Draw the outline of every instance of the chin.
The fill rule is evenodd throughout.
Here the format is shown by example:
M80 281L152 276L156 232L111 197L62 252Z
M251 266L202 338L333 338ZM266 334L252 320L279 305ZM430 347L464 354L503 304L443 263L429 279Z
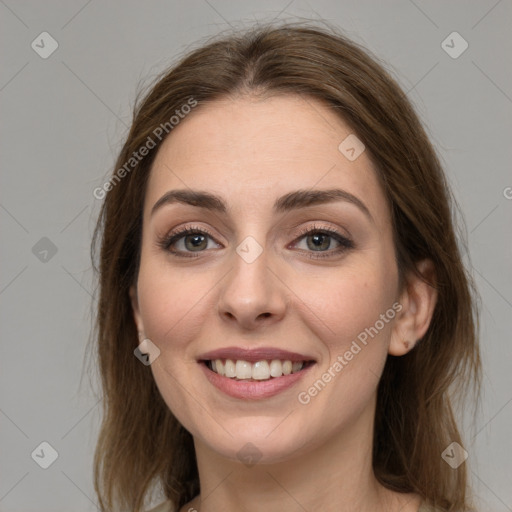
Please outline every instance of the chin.
M231 436L220 428L214 433L212 429L203 433L199 432L199 436L211 450L224 458L240 462L249 466L256 464L276 464L292 459L301 453L309 443L300 432L301 430L296 423L290 429L290 424L286 422L280 425L283 419L265 418L241 419L230 426ZM217 435L220 429L222 433Z

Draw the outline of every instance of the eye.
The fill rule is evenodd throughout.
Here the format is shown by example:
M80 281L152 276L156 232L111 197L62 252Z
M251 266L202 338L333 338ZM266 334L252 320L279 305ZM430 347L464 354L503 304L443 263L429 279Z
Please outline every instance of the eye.
M320 227L316 225L301 232L299 237L294 241L293 246L298 246L297 241L305 240L306 244L306 248L298 248L305 252L308 257L315 259L335 256L355 247L353 242L339 232L330 228ZM215 240L212 234L204 228L193 226L189 226L177 230L165 236L158 241L158 245L163 249L170 252L175 256L180 257L198 257L199 254L195 255L192 253L200 253L213 248L207 242L212 241L217 248L220 246ZM335 246L334 250L328 250Z
M158 243L161 247L177 256L188 257L198 257L191 255L186 255L186 253L202 252L210 247L208 247L208 239L214 241L213 237L206 229L192 226L191 226L175 231L159 240Z
M306 246L305 250L308 252L307 256L311 258L322 258L335 256L350 249L354 248L353 242L339 232L330 228L326 228L317 226L314 226L303 231L297 240L304 240ZM329 250L336 244L338 246L333 250Z

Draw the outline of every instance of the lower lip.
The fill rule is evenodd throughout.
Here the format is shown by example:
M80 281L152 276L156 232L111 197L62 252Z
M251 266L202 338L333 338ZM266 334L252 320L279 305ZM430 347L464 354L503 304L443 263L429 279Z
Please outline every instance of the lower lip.
M260 381L254 380L237 380L219 375L211 370L203 363L199 363L207 379L218 389L233 398L255 400L272 397L290 388L308 373L308 371L315 365L311 365L304 369L298 372L267 380Z

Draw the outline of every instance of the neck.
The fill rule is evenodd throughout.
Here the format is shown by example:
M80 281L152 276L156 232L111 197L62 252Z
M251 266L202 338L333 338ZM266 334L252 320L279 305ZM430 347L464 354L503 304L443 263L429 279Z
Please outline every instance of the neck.
M243 510L249 512L270 512L316 510L327 512L370 512L394 510L418 510L405 505L412 497L407 495L400 497L380 485L374 475L372 467L373 424L374 408L369 407L356 421L341 432L333 432L327 441L286 461L273 464L258 463L250 466L223 458L196 439L195 443L201 489L201 494L191 505L201 512L226 512Z

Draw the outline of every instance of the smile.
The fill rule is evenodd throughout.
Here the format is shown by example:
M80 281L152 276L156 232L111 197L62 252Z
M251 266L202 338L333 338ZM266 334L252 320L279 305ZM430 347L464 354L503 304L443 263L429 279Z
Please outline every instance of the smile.
M316 362L312 357L305 355L272 348L264 348L248 350L234 347L214 351L201 355L198 361L208 381L221 391L229 396L241 399L259 399L271 397L289 388L305 375Z
M244 360L220 359L205 361L208 368L219 375L238 380L255 380L259 381L272 379L299 372L307 365L313 363L310 361L295 361L274 359L269 361L263 360L252 363Z

